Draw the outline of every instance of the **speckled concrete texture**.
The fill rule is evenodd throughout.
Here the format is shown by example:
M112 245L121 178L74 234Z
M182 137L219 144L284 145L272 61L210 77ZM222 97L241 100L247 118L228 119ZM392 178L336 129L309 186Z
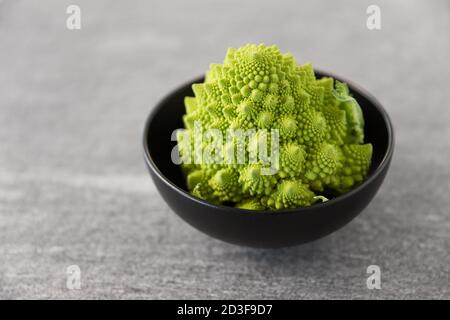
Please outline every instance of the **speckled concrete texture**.
M269 298L304 299L351 298L368 299L450 298L450 156L449 57L450 3L446 1L245 1L136 1L62 1L0 0L0 299L59 298L81 299L128 298L162 299L171 298ZM353 80L374 94L385 106L392 118L396 132L396 150L390 171L380 191L366 210L346 227L323 239L300 247L277 250L256 250L226 244L199 233L174 215L157 193L146 171L141 150L141 135L145 118L157 101L178 85L203 73L211 62L221 62L228 46L239 46L249 42L278 44L283 51L291 51L300 62L312 61L317 66ZM77 3L82 9L82 30L71 31L66 28L66 7ZM366 7L374 3L381 7L382 31L369 31L366 27ZM66 267L77 264L81 270L81 291L66 288ZM381 290L368 290L366 267L377 264L381 269Z

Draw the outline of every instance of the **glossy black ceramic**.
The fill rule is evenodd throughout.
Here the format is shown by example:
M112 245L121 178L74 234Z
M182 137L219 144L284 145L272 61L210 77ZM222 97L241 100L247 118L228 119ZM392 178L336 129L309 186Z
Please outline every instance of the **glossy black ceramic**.
M145 161L158 191L175 213L195 228L211 236L233 244L256 247L279 247L297 245L323 237L337 230L349 222L367 206L378 190L388 170L393 153L394 141L392 124L386 112L377 100L364 90L349 81L328 73L316 71L316 77L331 76L348 84L351 92L362 108L365 120L365 141L373 145L373 160L369 175L363 183L348 193L311 207L276 211L251 211L213 204L195 197L188 193L183 175L179 167L171 161L171 152L176 142L171 140L172 132L178 128L183 128L182 116L185 112L183 100L185 96L192 96L191 84L204 81L200 78L186 84L172 92L153 109L146 122L143 141Z

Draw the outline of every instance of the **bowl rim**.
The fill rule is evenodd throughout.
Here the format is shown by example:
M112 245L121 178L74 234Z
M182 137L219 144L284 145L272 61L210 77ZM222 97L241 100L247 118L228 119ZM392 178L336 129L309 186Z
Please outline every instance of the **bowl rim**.
M304 207L276 210L251 210L232 207L219 204L215 204L194 196L171 181L161 172L153 160L149 150L148 132L153 119L160 110L175 93L189 85L202 82L205 77L198 77L181 85L164 96L151 111L146 119L143 134L143 140L144 158L147 165L157 177L173 190L183 196L201 205L216 209L229 211L238 214L274 215L312 212L320 208L325 208L348 199L368 186L384 169L388 165L393 154L394 144L394 129L389 115L379 101L370 93L359 85L342 77L319 68L314 68L314 72L322 75L322 77L331 77L349 85L350 89L357 92L371 102L373 106L377 109L386 125L388 137L387 149L379 165L362 183L355 188L343 194L333 198L325 202L315 204L308 207Z

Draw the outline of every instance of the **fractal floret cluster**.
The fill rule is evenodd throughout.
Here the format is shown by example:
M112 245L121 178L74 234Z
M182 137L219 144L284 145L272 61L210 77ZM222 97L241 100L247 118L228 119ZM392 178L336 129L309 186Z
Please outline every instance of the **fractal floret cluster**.
M337 195L347 192L362 182L367 175L371 163L372 144L364 144L364 120L360 107L349 91L347 85L329 77L317 79L311 64L299 65L290 53L282 54L277 46L270 46L249 44L237 49L229 48L223 64L212 64L206 74L204 82L193 84L194 97L185 97L186 113L183 118L185 130L177 135L180 155L186 160L182 165L189 191L195 196L214 203L230 205L248 210L274 210L309 206L318 201L326 201L330 195ZM237 163L215 161L203 162L194 161L194 157L209 148L207 139L203 140L198 149L193 152L196 136L195 127L198 123L204 131L208 129L219 129L225 138L227 130L253 130L257 133L248 139L239 142L246 155L246 161ZM269 144L275 141L269 133L277 129L277 146L278 158L272 174L262 172L267 163L252 159L251 154L257 144L259 131L266 130ZM224 143L223 147L216 150L215 158L223 159L228 149L240 147Z

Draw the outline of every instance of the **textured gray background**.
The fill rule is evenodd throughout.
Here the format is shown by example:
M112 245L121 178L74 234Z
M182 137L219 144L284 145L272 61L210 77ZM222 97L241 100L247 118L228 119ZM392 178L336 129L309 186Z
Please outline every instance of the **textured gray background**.
M450 173L449 40L449 1L312 1L307 4L297 1L99 1L36 1L0 0L0 298L399 298L450 298ZM278 250L257 250L228 245L197 232L172 213L157 193L145 169L141 149L141 134L145 117L157 101L175 86L202 73L211 62L221 62L228 46L239 46L248 42L277 44L285 51L291 51L300 62L312 61L315 65L354 80L378 97L392 117L395 127L397 144L391 169L382 188L368 208L346 227L326 238L300 247ZM70 31L65 28L66 7L74 2L82 8L82 31ZM377 3L382 9L382 31L368 31L365 25L367 5ZM380 265L382 273L382 289L374 292L366 288L366 267L372 264ZM66 266L78 264L82 272L82 290L66 290Z

